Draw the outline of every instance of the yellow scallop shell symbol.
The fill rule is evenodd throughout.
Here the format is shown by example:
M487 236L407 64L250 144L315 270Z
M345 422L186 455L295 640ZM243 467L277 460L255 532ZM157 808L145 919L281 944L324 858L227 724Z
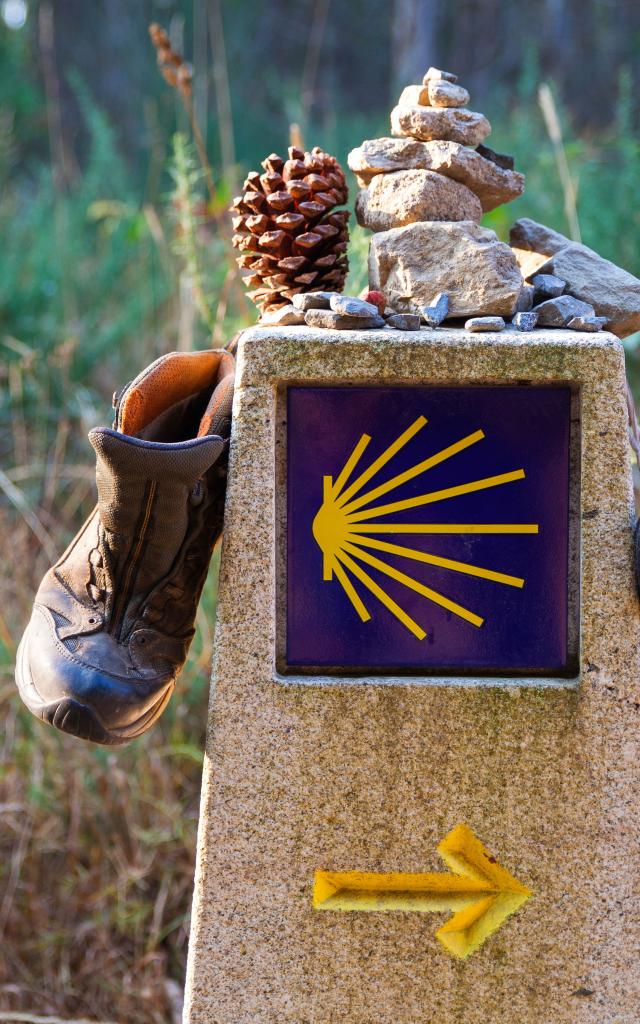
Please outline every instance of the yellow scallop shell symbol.
M372 617L355 585L360 585L373 596L419 640L426 638L426 631L394 601L362 566L370 567L477 627L483 626L484 618L402 572L372 552L385 553L520 589L526 583L523 578L439 556L381 539L383 535L472 534L538 534L540 525L533 523L460 523L378 522L386 516L469 493L508 484L526 478L522 468L388 503L374 504L378 499L485 438L484 432L479 429L370 490L363 489L395 455L427 425L426 417L420 416L377 458L349 483L372 437L363 433L335 481L331 476L323 476L323 500L313 522L313 535L323 554L323 580L330 581L336 577L361 620L369 621Z

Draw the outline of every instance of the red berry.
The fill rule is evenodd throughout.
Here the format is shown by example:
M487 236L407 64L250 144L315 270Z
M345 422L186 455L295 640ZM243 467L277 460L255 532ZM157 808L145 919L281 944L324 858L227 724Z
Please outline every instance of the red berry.
M377 306L377 307L381 316L383 314L387 304L385 295L379 291L368 291L364 297L365 301Z

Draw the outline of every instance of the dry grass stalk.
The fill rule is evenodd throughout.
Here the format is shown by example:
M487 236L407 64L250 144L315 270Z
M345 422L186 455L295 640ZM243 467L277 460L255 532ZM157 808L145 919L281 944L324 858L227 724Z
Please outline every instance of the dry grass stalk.
M152 23L149 27L149 35L156 50L158 64L165 81L177 91L180 96L188 118L203 169L204 179L213 204L217 198L212 169L209 161L201 132L195 116L193 102L193 73L191 67L178 52L173 49L167 32L158 23Z

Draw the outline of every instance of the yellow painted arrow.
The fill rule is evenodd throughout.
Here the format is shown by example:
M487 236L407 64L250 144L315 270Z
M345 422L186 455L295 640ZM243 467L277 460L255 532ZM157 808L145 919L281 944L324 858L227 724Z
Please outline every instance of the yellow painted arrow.
M436 933L436 937L451 954L462 959L476 951L490 935L498 929L508 917L520 908L533 894L496 861L468 826L461 824L454 828L437 847L438 851L452 873L369 873L356 871L336 872L319 870L315 873L313 903L315 909L339 911L397 911L422 912L454 910L454 914Z

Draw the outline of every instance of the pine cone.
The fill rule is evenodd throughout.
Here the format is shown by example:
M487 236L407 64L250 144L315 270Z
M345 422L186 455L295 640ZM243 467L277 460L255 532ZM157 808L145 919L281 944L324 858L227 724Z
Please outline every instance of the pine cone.
M348 200L348 190L344 174L338 162L318 147L307 153L290 146L287 162L274 153L261 162L266 173L250 172L244 184L244 195L235 198L232 206L234 235L232 244L243 253L237 260L240 267L252 271L244 282L250 289L249 296L263 313L290 303L296 293L321 290L341 291L347 272L348 211L333 209Z

